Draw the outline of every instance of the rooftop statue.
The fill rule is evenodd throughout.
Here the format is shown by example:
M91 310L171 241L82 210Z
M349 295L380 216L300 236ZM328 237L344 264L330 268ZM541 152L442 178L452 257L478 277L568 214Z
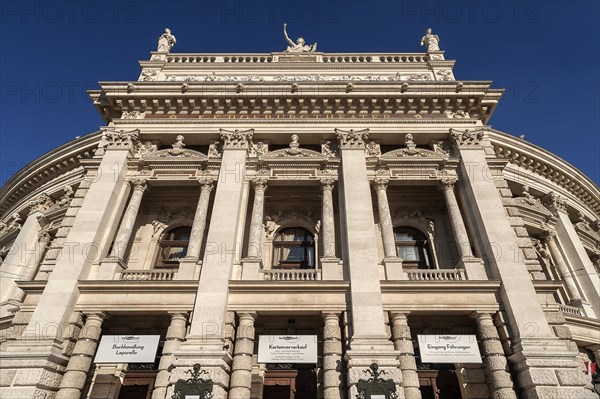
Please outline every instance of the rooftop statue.
M174 35L172 35L170 29L166 28L164 33L159 37L158 42L157 52L166 52L168 53L176 43L176 39Z
M286 52L298 53L303 52L315 52L317 49L317 42L312 45L305 45L305 41L302 37L298 37L295 44L289 37L287 33L287 25L285 22L283 26L284 28L284 35L286 40L289 45L285 51Z
M432 33L432 29L428 28L426 31L425 37L424 35L421 40L420 46L427 45L427 50L428 52L433 51L440 51L439 43L439 39L440 40L438 35L433 35Z

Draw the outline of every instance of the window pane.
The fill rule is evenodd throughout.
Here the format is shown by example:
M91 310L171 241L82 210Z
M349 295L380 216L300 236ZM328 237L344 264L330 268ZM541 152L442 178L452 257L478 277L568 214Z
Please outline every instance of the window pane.
M186 256L187 251L187 247L171 247L169 248L168 249L168 253L167 260L177 260L182 258Z
M410 261L419 261L419 259L418 248L413 246L397 246L399 255L403 260Z

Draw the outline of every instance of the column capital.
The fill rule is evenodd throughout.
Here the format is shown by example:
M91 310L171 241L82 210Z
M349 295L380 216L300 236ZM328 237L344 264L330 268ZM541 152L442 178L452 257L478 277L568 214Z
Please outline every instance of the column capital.
M551 230L545 230L540 236L540 237L543 242L547 242L554 238L556 236L556 232Z
M366 140L367 140L369 133L369 129L353 130L355 129L345 130L336 128L335 133L339 143L341 149L364 149Z
M114 129L106 128L102 130L102 136L98 146L98 150L115 149L125 149L129 150L133 149L135 144L138 142L140 131L139 129L135 129L128 131L121 129L118 130Z
M338 322L341 316L341 311L322 311L321 314L322 317L325 321L329 319L336 319Z
M255 191L263 191L263 192L267 189L268 183L268 179L260 177L252 180L252 184L254 188Z
M55 207L55 202L50 196L45 193L42 193L28 203L30 208L29 215L30 215L36 212L44 213L51 209Z
M487 312L479 311L473 311L469 316L474 319L478 321L483 320L487 320L488 318L491 322L492 319L492 317L491 313Z
M567 200L554 192L550 192L543 197L542 198L542 204L548 209L555 214L559 212L567 213Z
M320 181L322 191L328 190L329 191L333 190L335 183L335 179L331 178L321 178Z
M88 321L95 320L101 322L111 317L108 313L100 311L101 312L83 312L86 318L86 324Z
M388 178L376 177L372 182L373 186L377 189L375 190L381 190L385 191L386 190L390 180Z
M438 189L443 191L448 190L453 190L455 183L456 185L457 179L455 178L442 178L438 183Z
M138 191L145 192L148 188L147 182L145 179L141 178L135 178L130 181L130 183L134 191Z
M468 129L462 130L451 128L449 129L450 137L450 141L458 148L480 148L481 142L484 138L488 128L479 128L472 130Z
M406 321L408 316L410 313L410 311L390 311L389 314L392 321L398 320L402 320Z
M46 231L43 230L38 233L38 240L40 243L44 243L46 246L51 240L50 234Z
M258 313L256 312L243 312L245 311L239 312L239 311L235 313L237 314L240 321L245 320L254 322L258 317Z
M198 180L198 182L201 186L201 190L203 191L207 190L211 192L214 186L214 181L212 178L208 177L203 177Z
M187 319L189 315L189 313L185 311L170 311L166 313L168 313L172 320L179 319L187 321Z
M220 133L221 140L223 141L223 145L224 149L249 149L249 144L252 140L255 129L251 128L252 129L240 130L237 129L233 130L219 129Z

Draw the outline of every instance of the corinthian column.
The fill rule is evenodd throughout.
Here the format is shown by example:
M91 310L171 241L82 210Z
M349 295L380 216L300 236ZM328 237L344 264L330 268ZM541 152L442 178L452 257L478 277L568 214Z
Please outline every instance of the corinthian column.
M174 351L180 347L180 343L184 340L186 332L186 314L176 312L171 314L171 322L166 334L165 341L162 351L162 355L159 362L158 371L152 395L152 399L165 399L170 375L170 369L175 360Z
M29 260L25 268L23 277L18 278L29 281L34 278L48 245L50 241L50 236L47 232L43 231L38 234L39 239L34 248L34 254ZM19 302L23 300L24 292L20 289L16 288L17 292L13 295L13 299Z
M267 180L265 179L259 178L252 181L254 189L254 197L249 235L248 250L248 258L260 258L261 254L261 240L263 232L264 206L264 197L267 186Z
M188 246L187 255L180 261L176 279L181 280L189 280L198 278L197 267L198 263L207 222L207 217L210 195L213 188L213 180L210 178L206 178L199 181L201 185L201 191L193 222Z
M582 306L582 298L576 284L566 263L556 243L556 233L548 231L541 237L547 244L558 270L561 275L567 289L570 299L570 304L577 306Z
M102 323L106 316L104 313L92 313L87 315L85 324L79 335L71 356L67 365L66 371L61 381L59 390L56 395L56 399L71 399L80 398L82 390L85 384L98 344L101 333Z
M201 251L201 247L207 222L207 217L210 195L213 188L213 180L210 178L198 181L201 185L201 192L199 200L192 225L188 248L186 257L192 258L198 260Z
M445 198L454 238L460 259L456 268L465 268L467 273L467 278L472 279L488 279L483 265L480 259L474 257L472 251L467 231L461 214L459 205L455 195L454 189L456 180L452 179L444 179L439 183L438 187L443 193Z
M325 280L343 280L343 272L339 260L336 256L336 248L335 225L333 199L332 192L335 184L335 180L330 178L324 178L320 180L322 193L322 213L321 217L322 221L321 232L323 255L320 260L321 261L322 277Z
M387 280L399 280L404 279L404 274L402 268L402 261L397 255L391 215L386 190L390 179L376 178L373 182L377 197L378 211L381 231L382 235L384 251L384 258L383 262L385 266L386 276Z
M412 339L410 329L408 325L406 313L402 313L390 312L390 316L392 321L392 338L395 350L400 351L399 359L404 391L404 395L405 399L421 399L421 394L419 390L419 383Z
M254 334L255 336L254 322L257 314L251 313L239 313L239 325L237 331L229 394L230 399L250 399L251 381L252 359L254 348Z
M143 195L147 188L146 180L140 179L136 179L131 181L133 192L126 209L119 227L117 235L110 254L110 257L115 257L122 260L124 256L132 234L134 225L138 214Z
M517 397L514 391L510 375L507 370L507 362L499 335L490 314L476 312L471 315L476 319L478 327L478 335L481 342L481 354L483 358L489 389L494 398L511 399L516 399Z
M324 399L342 399L342 389L341 374L343 369L342 360L342 350L340 322L338 313L324 313L323 348L323 385Z
M243 259L242 279L247 280L257 279L261 263L261 242L263 231L264 207L264 197L267 186L267 179L261 178L257 178L252 181L254 189L254 197L251 218L249 233L247 257Z
M386 190L390 179L376 178L373 183L377 196L379 219L383 238L384 256L387 257L397 257L393 227Z

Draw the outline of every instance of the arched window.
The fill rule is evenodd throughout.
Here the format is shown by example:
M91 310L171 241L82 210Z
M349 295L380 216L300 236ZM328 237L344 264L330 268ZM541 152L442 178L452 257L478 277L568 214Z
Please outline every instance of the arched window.
M165 232L162 238L159 242L160 249L157 267L162 267L166 268L173 267L178 267L180 259L186 256L188 247L191 230L191 227L187 226L182 226L171 229Z
M420 231L411 227L397 227L394 230L396 244L398 256L402 258L404 267L413 267L423 269L427 269L432 268L433 263L432 262L431 253L427 237Z
M274 250L274 266L282 268L304 268L306 269L315 267L315 244L313 235L307 229L296 227L282 229L275 237L273 242Z

